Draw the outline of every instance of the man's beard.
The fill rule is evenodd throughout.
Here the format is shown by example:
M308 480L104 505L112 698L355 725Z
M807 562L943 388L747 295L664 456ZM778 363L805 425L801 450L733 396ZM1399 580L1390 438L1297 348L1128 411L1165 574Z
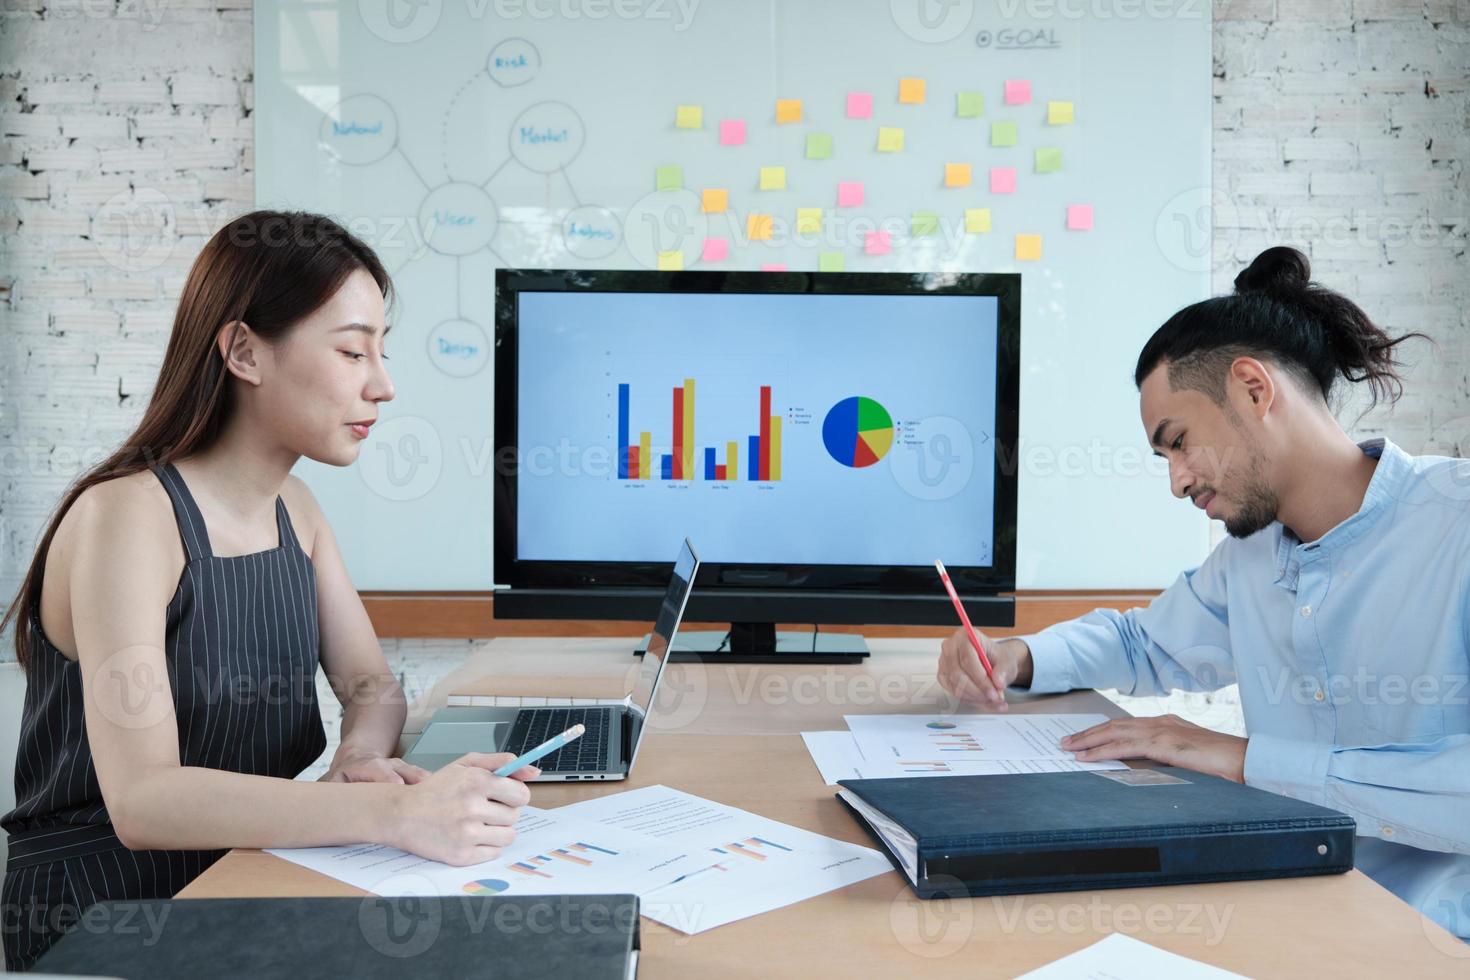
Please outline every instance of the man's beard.
M1265 528L1276 520L1280 505L1278 497L1262 477L1258 457L1253 453L1251 457L1250 468L1239 491L1230 496L1239 503L1235 513L1225 518L1224 522L1227 533L1236 538L1247 538Z

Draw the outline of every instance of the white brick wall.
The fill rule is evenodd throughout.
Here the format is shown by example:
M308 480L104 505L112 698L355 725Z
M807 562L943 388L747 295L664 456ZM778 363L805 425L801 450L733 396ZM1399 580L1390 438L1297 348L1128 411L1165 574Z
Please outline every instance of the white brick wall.
M143 410L187 266L212 230L251 203L253 100L249 0L7 0L0 8L0 597L13 596L44 519L81 464L122 439ZM1413 452L1434 447L1470 456L1470 130L1470 0L1224 0L1215 4L1215 184L1233 203L1217 220L1215 289L1226 291L1240 265L1268 244L1291 243L1308 250L1319 279L1357 299L1387 327L1429 329L1443 347L1435 357L1412 351L1410 394L1392 415L1381 410L1356 421L1356 432L1390 434ZM117 218L129 209L168 214L157 238L129 244L118 237ZM400 670L429 652L386 641Z

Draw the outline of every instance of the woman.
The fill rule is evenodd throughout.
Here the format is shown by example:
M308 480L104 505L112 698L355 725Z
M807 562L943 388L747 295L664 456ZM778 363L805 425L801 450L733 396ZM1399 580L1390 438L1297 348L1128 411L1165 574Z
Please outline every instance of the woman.
M0 629L14 617L16 653L29 678L16 769L17 807L2 819L11 847L3 891L5 966L26 969L94 901L170 897L232 847L288 847L375 841L457 865L489 860L510 842L527 787L489 772L509 756L474 754L432 775L391 757L407 710L346 570L332 531L307 486L289 472L302 456L342 467L353 463L381 405L395 396L382 353L390 279L370 248L326 217L259 210L228 223L205 246L187 278L153 397L138 429L115 454L82 477L64 496ZM314 685L319 662L344 710L341 744L322 783L293 781L326 746Z

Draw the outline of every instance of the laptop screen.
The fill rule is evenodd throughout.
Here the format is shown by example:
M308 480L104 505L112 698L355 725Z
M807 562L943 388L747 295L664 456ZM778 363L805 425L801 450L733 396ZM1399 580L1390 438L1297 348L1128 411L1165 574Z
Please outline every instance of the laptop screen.
M670 581L657 616L639 674L629 695L635 722L639 729L634 731L632 744L636 747L642 720L651 709L659 676L666 662L688 599L699 562L689 542L685 540L675 564Z

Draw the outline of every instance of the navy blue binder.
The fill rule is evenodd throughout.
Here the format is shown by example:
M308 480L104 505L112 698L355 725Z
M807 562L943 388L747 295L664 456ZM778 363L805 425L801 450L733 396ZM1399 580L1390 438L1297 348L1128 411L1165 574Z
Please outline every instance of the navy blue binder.
M1189 770L1166 768L957 777L841 780L839 798L860 819L921 898L1082 890L1343 873L1353 867L1355 821L1337 811Z

